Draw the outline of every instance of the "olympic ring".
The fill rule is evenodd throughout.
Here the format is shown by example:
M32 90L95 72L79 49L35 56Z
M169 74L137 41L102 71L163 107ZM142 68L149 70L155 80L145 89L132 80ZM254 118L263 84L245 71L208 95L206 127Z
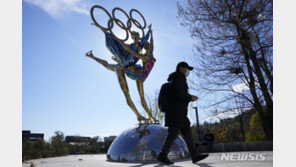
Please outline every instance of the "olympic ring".
M98 5L94 5L94 7L93 5L90 11L90 14L93 21L95 25L96 25L105 31L110 30L113 28L114 24L112 20L112 17L106 9ZM110 18L108 22L108 28L105 28L98 24L94 17L94 14L93 13L95 8L98 8L103 10L109 17Z
M131 27L131 23L129 15L122 9L117 7L112 10L112 15L114 19L118 19L115 17L115 11L118 10L122 12L123 14L124 12L124 15L128 18L127 23L127 27L125 28L130 29ZM116 23L119 27L120 25L117 24L117 21ZM121 28L123 28L122 26Z
M131 19L135 26L141 30L142 32L142 37L139 38L143 39L145 35L144 31L145 30L140 28L136 25L138 24L139 26L140 24L137 20L133 19Z
M118 39L124 42L127 40L128 40L129 35L127 27L126 27L122 21L116 18L113 18L113 19L117 25L121 28L126 31L126 38L122 39L121 39L117 37ZM110 31L114 36L115 36L111 28Z
M131 18L133 23L140 29L145 29L146 27L146 21L142 14L137 10L135 9L131 9L130 12L130 18ZM139 25L141 24L136 25L135 21L134 23L135 19L133 19L132 14L132 12L136 12L137 13L142 17L144 24L144 26Z
M118 37L119 40L124 41L128 40L129 36L129 33L131 33L131 29L132 25L133 24L142 31L142 37L139 38L143 39L145 35L144 32L145 27L146 29L146 21L144 17L139 11L135 9L131 9L129 13L129 15L122 9L118 7L114 8L112 11L112 17L110 14L106 9L101 6L97 5L93 5L90 11L91 18L96 26L97 26L103 31L109 31L116 37L112 31L112 30L114 26L113 20L117 26L118 25L121 29L122 29L126 31L126 37L123 39L119 39ZM106 28L102 26L95 20L94 13L95 8L97 8L103 10L109 17L109 19L107 25L108 27ZM116 18L115 14L116 10L118 10L124 14L127 18L127 22L126 25L120 20L117 18ZM137 20L132 17L133 12L135 12L139 14L142 18L144 23L144 25L141 25Z

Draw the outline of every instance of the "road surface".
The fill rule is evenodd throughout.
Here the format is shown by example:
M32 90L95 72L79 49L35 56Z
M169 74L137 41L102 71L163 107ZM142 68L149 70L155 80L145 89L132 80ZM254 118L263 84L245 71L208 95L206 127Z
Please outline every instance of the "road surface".
M209 157L195 164L192 163L190 159L186 159L175 161L174 160L175 164L170 166L179 167L194 167L198 166L203 167L273 167L273 151L259 151L257 152L239 152L217 153L210 153ZM127 162L123 163L106 161L106 154L97 154L93 155L71 155L62 157L48 158L32 160L23 163L21 167L30 167L32 161L36 167L106 167L152 167L168 166L160 163L156 161L150 162L127 163Z

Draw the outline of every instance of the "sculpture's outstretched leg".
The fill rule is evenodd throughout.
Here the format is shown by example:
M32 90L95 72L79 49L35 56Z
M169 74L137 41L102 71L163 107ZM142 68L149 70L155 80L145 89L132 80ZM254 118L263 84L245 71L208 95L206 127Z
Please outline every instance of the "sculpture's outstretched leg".
M143 81L140 79L138 79L137 82L137 86L139 94L140 94L141 102L142 105L147 114L148 114L150 122L154 123L156 122L152 115L150 110L149 110L145 99L143 85Z
M135 106L130 97L128 88L126 80L124 73L123 66L119 63L115 65L110 64L106 61L101 59L94 56L93 57L92 51L86 53L86 56L91 58L95 60L99 63L105 67L109 70L110 70L116 73L120 86L126 98L127 103L132 110L136 115L139 122L147 122L148 120L144 117L139 114Z
M136 115L139 122L144 121L146 122L147 119L141 115L140 115L135 106L130 96L129 91L126 80L124 73L123 68L119 67L121 68L118 68L116 72L117 72L117 75L120 86L124 94L128 105Z

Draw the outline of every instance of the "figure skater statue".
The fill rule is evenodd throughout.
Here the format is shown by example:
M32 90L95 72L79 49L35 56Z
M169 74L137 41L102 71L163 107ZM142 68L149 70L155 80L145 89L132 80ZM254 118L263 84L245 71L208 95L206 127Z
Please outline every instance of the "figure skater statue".
M85 55L95 60L102 65L108 69L115 72L117 76L120 86L126 98L127 103L134 113L136 114L138 121L149 121L141 115L136 108L130 96L128 87L124 73L130 78L136 81L137 87L140 97L142 106L147 114L151 123L155 123L157 122L150 111L146 102L145 97L143 83L146 79L151 71L156 60L153 56L153 40L151 26L152 25L148 26L149 29L146 35L141 39L139 33L134 31L130 32L133 40L132 44L127 44L122 41L116 37L113 33L108 32L108 30L101 27L96 24L91 24L94 25L104 32L105 36L106 45L110 52L113 54L112 59L118 63L116 64L110 64L106 61L98 58L93 55L91 50ZM136 64L140 58L143 62L143 66ZM142 54L142 49L145 48L145 54ZM151 34L150 42L151 43L147 42Z
M134 104L130 96L129 91L129 90L125 76L124 68L119 61L116 56L112 56L112 59L118 63L116 64L110 64L105 60L103 60L94 56L92 53L92 51L90 51L86 53L87 58L88 57L91 58L99 63L109 70L115 72L119 83L122 90L124 94L128 105L135 114L137 116L137 120L140 122L144 121L145 122L149 121L139 113ZM152 121L154 121L154 119L149 120Z

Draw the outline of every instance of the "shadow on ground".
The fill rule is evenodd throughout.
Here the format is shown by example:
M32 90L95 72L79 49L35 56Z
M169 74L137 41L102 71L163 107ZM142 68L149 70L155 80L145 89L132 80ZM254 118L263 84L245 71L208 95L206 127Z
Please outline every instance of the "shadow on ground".
M141 161L137 162L119 162L106 160L107 162L118 163L124 163L132 165L129 167L143 167L143 166L155 164L154 167L170 166L171 167L183 167L175 164L171 165L166 165L157 161L139 162ZM196 166L203 167L215 167L211 165L210 164L212 163L195 163ZM184 159L182 160L175 160L172 162L178 163L176 162L181 162L190 160L191 161L190 159Z

